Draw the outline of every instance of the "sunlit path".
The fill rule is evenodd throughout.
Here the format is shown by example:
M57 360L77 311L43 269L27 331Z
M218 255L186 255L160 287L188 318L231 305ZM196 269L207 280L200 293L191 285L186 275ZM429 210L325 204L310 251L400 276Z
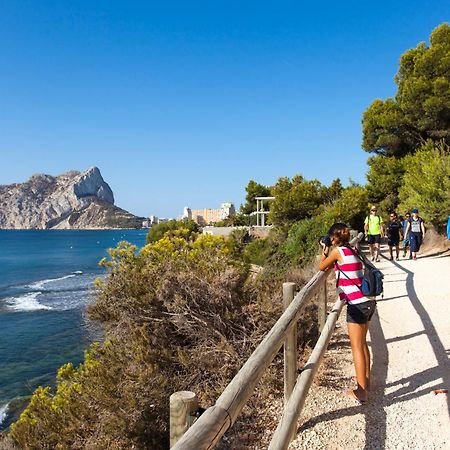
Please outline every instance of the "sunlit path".
M401 258L399 262L383 258L377 265L385 275L385 297L378 302L378 311L371 324L371 350L373 358L372 389L370 402L363 406L357 406L341 396L346 384L351 385L353 373L350 352L345 334L345 313L341 319L342 330L337 330L334 346L332 342L321 386L317 386L306 415L291 448L299 448L306 445L310 448L421 449L450 449L450 402L448 394L442 393L434 394L435 389L450 389L450 253L422 256L416 261ZM314 418L314 402L321 407ZM387 249L383 249L383 254L388 255ZM321 405L325 398L327 405Z

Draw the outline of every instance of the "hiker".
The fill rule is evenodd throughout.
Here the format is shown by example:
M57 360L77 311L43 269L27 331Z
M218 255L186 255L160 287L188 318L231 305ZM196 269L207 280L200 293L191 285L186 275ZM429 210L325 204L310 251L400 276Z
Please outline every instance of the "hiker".
M392 212L390 215L390 220L388 223L387 227L388 243L390 255L390 260L393 261L393 246L396 250L396 260L399 261L399 253L400 251L399 246L400 242L402 233L402 225L398 217L396 212Z
M424 221L419 215L418 209L412 209L412 217L408 220L407 233L410 232L410 249L412 256L412 260L417 260L417 253L419 252L425 233Z
M448 216L447 229L447 237L450 241L450 215Z
M381 216L377 215L377 206L372 206L370 210L370 214L366 218L364 224L364 228L365 236L369 245L369 249L372 263L374 261L380 262L379 261L381 237L385 234L384 224Z
M402 220L403 234L403 257L405 258L407 254L407 250L409 249L409 243L410 245L409 236L410 232L407 233L408 227L409 222L411 215L409 211L406 211L404 220ZM412 255L410 251L410 255L409 258L412 259Z
M333 247L327 247L324 241L320 241L323 251L319 266L320 270L327 270L334 267L336 273L339 298L347 303L347 324L356 373L357 388L346 391L346 395L361 403L367 402L370 383L370 355L366 339L370 321L375 311L376 303L373 297L365 297L361 290L363 271L363 264L349 244L350 236L350 230L344 223L335 223L328 232Z

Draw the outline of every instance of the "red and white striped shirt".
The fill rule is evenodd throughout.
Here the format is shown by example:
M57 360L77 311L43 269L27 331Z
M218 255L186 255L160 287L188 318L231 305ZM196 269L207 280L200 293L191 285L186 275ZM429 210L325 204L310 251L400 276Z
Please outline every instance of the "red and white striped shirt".
M336 262L335 270L338 281L337 285L339 298L346 301L350 304L356 304L365 302L371 300L362 294L360 287L362 283L363 270L363 265L360 259L355 256L351 249L344 247L337 247L337 248L341 255L343 262L340 264ZM337 267L346 274L340 273Z

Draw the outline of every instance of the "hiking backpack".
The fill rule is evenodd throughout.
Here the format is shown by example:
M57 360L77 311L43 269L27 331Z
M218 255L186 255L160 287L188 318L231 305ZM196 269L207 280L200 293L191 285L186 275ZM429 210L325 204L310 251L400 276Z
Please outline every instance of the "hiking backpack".
M347 246L352 252L363 264L363 272L362 283L360 287L354 283L361 291L364 296L378 296L383 294L383 280L384 276L382 272L378 269L362 254L358 251L349 246ZM339 267L335 262L335 266L341 274L342 273L346 278L350 279ZM339 279L337 279L336 286L337 286Z

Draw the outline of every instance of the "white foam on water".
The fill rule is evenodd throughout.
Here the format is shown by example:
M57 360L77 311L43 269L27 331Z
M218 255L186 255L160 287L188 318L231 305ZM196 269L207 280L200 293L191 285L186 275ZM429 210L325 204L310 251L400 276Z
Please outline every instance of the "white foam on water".
M1 425L7 416L8 410L8 404L3 404L5 405L0 405L0 425Z
M55 282L74 277L78 274L80 274L83 272L79 273L77 270L77 272L69 275L64 276L59 278L42 280L36 282L26 286L27 288L36 289L41 289L47 284L53 282Z
M37 299L38 296L41 295L41 292L33 292L29 293L16 297L11 297L6 299L7 306L11 309L18 311L26 311L47 310L51 310L52 308L48 306L40 304Z

